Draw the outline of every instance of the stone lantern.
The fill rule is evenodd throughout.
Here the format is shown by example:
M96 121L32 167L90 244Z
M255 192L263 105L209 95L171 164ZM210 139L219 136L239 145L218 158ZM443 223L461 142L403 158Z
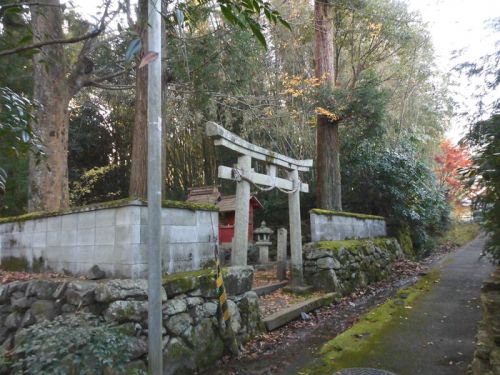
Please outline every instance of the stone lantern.
M270 241L270 237L273 232L273 230L267 227L265 221L262 221L260 227L254 230L254 235L256 235L257 239L256 243L255 243L259 250L259 263L264 264L269 263L269 246L273 243Z

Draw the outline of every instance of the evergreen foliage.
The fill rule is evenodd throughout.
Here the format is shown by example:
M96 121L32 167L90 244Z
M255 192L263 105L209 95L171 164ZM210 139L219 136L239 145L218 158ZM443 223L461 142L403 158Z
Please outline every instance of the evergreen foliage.
M477 151L473 158L473 165L468 169L467 174L471 186L474 186L477 193L475 201L475 205L481 212L481 220L485 228L490 234L486 249L493 258L495 262L500 263L500 120L499 107L496 112L488 119L483 121L479 121L472 125L470 131L465 140L469 144Z
M18 343L12 353L3 353L2 362L3 366L11 367L11 374L69 375L73 374L86 375L105 374L112 370L118 373L128 373L138 375L146 373L138 369L133 373L125 372L125 365L132 360L135 348L138 339L124 334L120 330L102 322L94 316L86 314L57 316L53 321L44 321L27 328L19 333Z
M483 56L479 61L461 64L458 68L470 77L479 78L483 84L482 88L475 96L478 102L478 110L466 136L461 140L472 149L472 165L467 170L466 176L469 185L475 197L473 201L480 217L483 225L489 235L486 247L486 251L490 254L494 262L500 265L500 100L497 90L500 86L500 50ZM500 18L496 18L491 21L490 27L500 36ZM498 37L496 44L500 42Z
M424 255L431 250L434 244L433 238L449 226L449 219L450 209L445 196L445 191L440 188L431 169L420 160L414 147L408 143L396 148L391 148L373 145L369 140L361 143L356 147L346 148L349 152L344 153L345 164L350 164L343 177L343 193L346 198L346 210L356 212L368 212L386 217L389 232L394 235L409 229L413 245L418 256Z
M0 212L7 214L15 214L21 212L25 205L24 203L20 208L15 206L27 199L27 161L28 153L31 152L36 156L35 160L43 157L43 147L40 143L38 138L31 129L32 109L34 105L28 97L16 93L7 87L0 87L0 208Z

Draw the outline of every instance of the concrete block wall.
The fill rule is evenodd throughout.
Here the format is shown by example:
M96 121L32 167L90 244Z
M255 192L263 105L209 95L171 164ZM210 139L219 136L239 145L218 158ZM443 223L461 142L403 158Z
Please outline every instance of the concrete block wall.
M312 242L354 239L371 238L387 236L385 219L380 217L365 215L345 213L336 213L335 211L317 210L319 211L312 210L310 214L311 238Z
M101 208L88 208L55 216L0 224L0 267L9 268L28 268L36 271L49 270L77 275L85 274L95 263L106 272L106 277L125 277L138 278L147 276L147 207L138 200L119 207ZM218 227L218 213L214 211L191 210L180 208L162 208L162 230L161 245L164 272L173 272L197 270L213 259L213 239Z

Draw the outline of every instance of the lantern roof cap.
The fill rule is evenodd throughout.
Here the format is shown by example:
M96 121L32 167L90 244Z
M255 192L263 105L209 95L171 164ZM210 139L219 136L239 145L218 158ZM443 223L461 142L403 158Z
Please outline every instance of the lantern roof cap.
M267 222L263 221L261 222L261 226L256 229L254 229L254 234L272 234L273 232L273 230L267 227L266 228L266 223Z

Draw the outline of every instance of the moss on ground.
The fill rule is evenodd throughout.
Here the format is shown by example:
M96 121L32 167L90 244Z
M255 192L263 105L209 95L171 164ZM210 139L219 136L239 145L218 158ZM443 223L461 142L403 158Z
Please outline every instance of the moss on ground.
M381 216L372 215L359 213L355 213L340 211L328 210L316 208L315 208L310 211L319 215L323 215L340 216L356 218L361 219L384 220L385 220L385 218Z
M67 210L53 211L42 211L29 213L17 216L0 218L0 224L11 222L20 222L37 219L51 217L73 213L100 209L121 207L133 204L140 205L145 205L147 202L143 200L134 198L125 198L123 199L93 204L85 206L73 207ZM201 211L218 211L218 209L215 205L204 203L177 201L166 200L162 201L162 208L173 208L186 209L194 211L198 210Z
M480 228L479 224L473 223L467 223L458 221L454 221L451 226L444 234L439 240L439 244L451 244L457 246L461 246L471 241L479 234Z
M435 270L424 277L417 283L412 286L399 291L395 297L360 317L359 321L350 328L337 336L332 340L323 345L320 352L322 356L320 363L301 370L300 373L304 375L315 375L330 374L343 368L355 367L365 355L376 349L383 340L384 335L388 333L394 328L398 326L400 320L405 318L412 305L417 299L430 290L432 286L439 278L439 271Z

